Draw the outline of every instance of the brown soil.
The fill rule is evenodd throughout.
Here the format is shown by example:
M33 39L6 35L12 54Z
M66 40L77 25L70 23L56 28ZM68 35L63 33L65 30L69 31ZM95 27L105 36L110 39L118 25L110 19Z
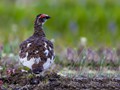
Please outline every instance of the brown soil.
M1 81L3 81L3 85L0 86L1 88L0 90L119 90L120 88L120 78L119 76L115 77L116 76L108 78L107 76L95 76L91 78L83 76L81 76L74 78L65 77L55 74L57 73L48 74L43 77L44 76L37 77L39 76L35 76L31 74L23 73L18 73L14 74L8 77L2 78L1 77Z

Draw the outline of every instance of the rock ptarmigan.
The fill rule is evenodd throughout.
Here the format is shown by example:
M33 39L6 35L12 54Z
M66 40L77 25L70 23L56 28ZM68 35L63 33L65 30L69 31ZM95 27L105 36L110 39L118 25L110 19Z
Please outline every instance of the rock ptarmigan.
M46 39L46 37L42 27L46 20L50 18L51 17L45 14L40 14L38 15L37 15L34 25L34 34L26 40L21 43L20 46L20 51L19 53L20 61L23 65L24 66L25 66L31 69L33 73L38 74L42 73L49 69L54 62L54 50L52 42Z

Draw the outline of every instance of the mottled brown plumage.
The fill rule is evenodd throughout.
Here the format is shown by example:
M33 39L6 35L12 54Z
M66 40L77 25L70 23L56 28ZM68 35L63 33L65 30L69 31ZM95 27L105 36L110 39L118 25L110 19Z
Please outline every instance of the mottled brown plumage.
M42 28L43 23L44 25L45 19L46 21L49 17L49 16L45 14L39 14L36 18L34 26L34 34L26 40L21 43L20 46L20 52L19 54L21 63L25 66L29 67L33 72L37 74L42 72L43 71L47 70L52 65L54 58L54 50L53 45L51 41L47 40L44 32ZM42 15L42 17L40 16Z

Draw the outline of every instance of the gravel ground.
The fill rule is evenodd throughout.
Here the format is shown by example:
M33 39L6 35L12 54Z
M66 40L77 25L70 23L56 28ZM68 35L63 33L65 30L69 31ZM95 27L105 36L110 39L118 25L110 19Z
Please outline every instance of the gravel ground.
M80 76L75 78L74 76L74 78L66 77L61 76L55 73L50 74L46 74L44 77L42 76L39 77L31 74L25 73L17 73L15 74L14 74L10 76L3 78L0 79L0 90L120 90L120 76L114 76L110 77L104 76L95 76L91 78L89 77L84 76Z

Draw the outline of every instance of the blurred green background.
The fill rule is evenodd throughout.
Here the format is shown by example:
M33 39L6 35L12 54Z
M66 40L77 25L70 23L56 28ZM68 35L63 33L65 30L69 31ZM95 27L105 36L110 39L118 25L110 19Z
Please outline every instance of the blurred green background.
M80 42L80 38L83 37L87 39L87 46L92 47L97 47L103 45L109 46L111 47L115 47L119 45L120 35L120 0L0 0L0 44L3 44L5 48L4 52L12 52L10 49L10 45L11 45L13 49L12 50L17 52L19 50L14 50L19 48L18 46L21 42L27 38L32 35L33 32L34 22L36 15L40 13L44 13L50 15L52 18L45 23L44 28L47 38L51 39L55 39L55 46L59 45L63 47L68 47L68 46L72 47L76 47L79 42Z

